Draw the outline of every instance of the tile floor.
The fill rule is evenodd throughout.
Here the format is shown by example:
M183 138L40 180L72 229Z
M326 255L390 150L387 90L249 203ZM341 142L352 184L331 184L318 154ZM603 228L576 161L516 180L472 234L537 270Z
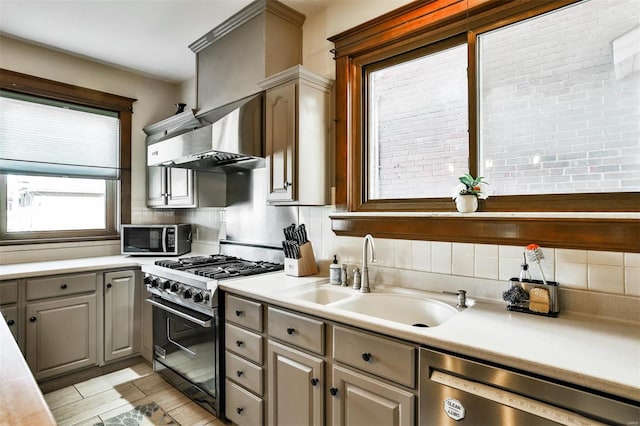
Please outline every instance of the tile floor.
M182 426L225 426L226 424L199 406L175 389L160 376L153 372L152 367L144 362L117 371L47 393L44 396L59 426L70 425L92 425L130 410L139 405L155 402Z

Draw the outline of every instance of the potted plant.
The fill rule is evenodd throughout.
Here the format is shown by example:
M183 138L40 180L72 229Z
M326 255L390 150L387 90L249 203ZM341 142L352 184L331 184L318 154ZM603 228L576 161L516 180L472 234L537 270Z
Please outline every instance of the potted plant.
M456 203L457 210L462 213L475 212L478 206L478 198L485 199L489 197L484 187L489 184L483 181L484 177L480 177L474 178L471 174L466 174L459 177L460 184L456 188L455 194L453 198Z

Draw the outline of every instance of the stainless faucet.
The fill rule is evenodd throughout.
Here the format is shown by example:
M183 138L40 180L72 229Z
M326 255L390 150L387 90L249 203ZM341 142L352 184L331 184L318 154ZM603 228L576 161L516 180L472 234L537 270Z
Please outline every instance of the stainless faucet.
M370 291L369 280L368 276L367 255L367 250L369 244L371 248L371 261L372 263L376 261L375 254L375 248L373 238L371 234L365 234L363 242L362 267L362 272L361 285L360 292L365 293L369 293Z

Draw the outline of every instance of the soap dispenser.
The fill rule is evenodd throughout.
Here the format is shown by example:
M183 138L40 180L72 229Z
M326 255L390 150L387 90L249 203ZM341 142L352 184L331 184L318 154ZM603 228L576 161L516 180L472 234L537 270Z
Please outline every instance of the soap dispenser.
M329 267L329 282L330 284L339 285L341 284L341 271L342 271L341 267L338 263L337 259L337 255L334 255L333 260Z

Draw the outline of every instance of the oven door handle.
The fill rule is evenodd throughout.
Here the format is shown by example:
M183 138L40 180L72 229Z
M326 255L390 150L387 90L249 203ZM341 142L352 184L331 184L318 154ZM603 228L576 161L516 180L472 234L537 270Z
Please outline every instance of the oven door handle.
M196 318L183 311L173 308L151 298L147 298L145 301L161 309L171 313L182 318L190 321L202 327L209 328L212 326L211 323L212 319L204 320Z
M174 344L175 345L179 348L193 356L196 356L196 352L193 351L182 345L176 341L172 340L170 336L170 318L166 318L166 332L167 338L169 342Z

